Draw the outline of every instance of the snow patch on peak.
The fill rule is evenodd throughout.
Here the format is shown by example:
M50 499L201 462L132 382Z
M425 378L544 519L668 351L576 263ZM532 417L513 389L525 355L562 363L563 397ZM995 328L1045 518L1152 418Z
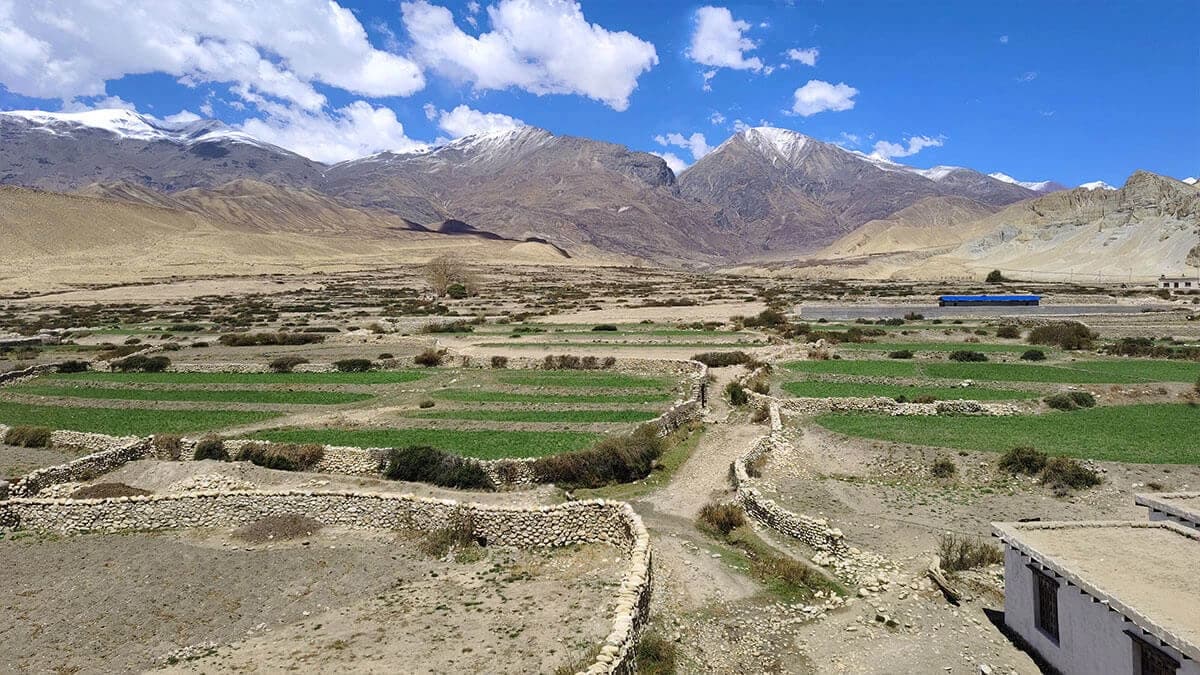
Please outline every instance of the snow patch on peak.
M1118 189L1102 181L1092 181L1080 185L1077 187L1091 191L1099 189L1100 190L1108 190L1110 191Z
M1196 185L1200 179L1196 177L1191 177L1181 180L1186 184L1192 185Z
M806 136L795 131L774 127L753 127L742 132L742 136L754 147L765 154L776 154L783 158L790 163L795 162L810 139Z
M74 130L84 128L104 131L123 139L150 141L166 141L188 145L225 140L264 147L269 145L243 132L232 129L218 120L201 120L173 124L148 115L143 115L127 109L98 109L79 112L51 112L31 110L0 112L0 116L21 119L33 125L36 130L56 135L68 135Z
M944 179L954 172L964 170L963 167L940 165L927 169L923 169L911 168L913 172L936 182Z
M989 177L1002 182L1015 185L1038 192L1043 192L1048 190L1052 185L1053 181L1021 181L1006 174L1001 172L988 173Z

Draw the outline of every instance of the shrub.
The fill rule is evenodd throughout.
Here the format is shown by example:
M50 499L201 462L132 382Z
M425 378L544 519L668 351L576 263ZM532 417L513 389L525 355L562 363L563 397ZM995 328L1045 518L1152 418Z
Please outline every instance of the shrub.
M261 332L263 333L235 333L220 335L219 342L224 345L233 347L250 346L281 346L310 344L324 342L325 335L318 333Z
M229 455L224 446L223 440L219 437L210 435L199 440L196 445L193 455L193 459L198 461L208 459L220 461L230 461Z
M677 649L676 644L656 632L648 631L641 636L637 646L637 667L639 675L670 675L676 673Z
M1044 351L1039 349L1031 349L1022 353L1020 357L1021 360L1030 361L1043 361L1047 358Z
M1030 344L1057 346L1066 350L1072 350L1091 349L1098 335L1083 324L1071 321L1064 321L1036 327L1030 333L1027 339Z
M602 361L596 356L590 356L582 357L574 355L548 355L543 359L542 368L546 370L593 370L610 368L616 363L616 359L612 357L607 358Z
M769 394L770 386L769 381L765 378L757 377L747 382L747 387L754 392L763 395Z
M616 357L610 356L604 358L602 364L601 364L603 369L609 369L615 366L617 362Z
M425 409L431 408L435 406L435 402L428 399L426 399L419 402L419 408Z
M1007 281L1000 270L992 270L987 276L985 280L988 283L1001 283Z
M434 348L430 348L423 351L414 358L414 363L426 367L436 367L441 365L445 353Z
M463 283L453 283L447 287L446 294L449 298L456 299L462 299L468 297L468 289Z
M336 361L333 365L340 372L365 372L370 371L372 367L372 362L368 359L355 358Z
M1045 466L1048 460L1047 454L1032 447L1021 446L1013 448L1005 452L998 461L999 468L1011 474L1037 475Z
M253 443L243 447L240 458L265 468L287 471L305 471L311 468L321 461L324 457L325 447L320 444Z
M494 485L480 464L429 446L412 446L404 448L394 448L388 451L384 463L384 474L388 479L430 483L438 486L465 489L492 489Z
M960 571L982 567L1003 562L1005 556L1000 548L980 539L946 533L941 536L939 540L938 552L942 569L951 572Z
M892 351L888 353L889 358L896 359L911 359L914 357L914 353L910 350L905 349L901 350Z
M984 362L988 361L987 356L981 352L968 350L957 350L950 353L948 358L953 361L962 362Z
M4 443L8 445L29 448L45 448L50 446L52 430L46 427L23 425L17 425L8 429L3 439Z
M268 516L240 528L233 533L234 538L250 543L257 544L265 543L269 541L282 541L311 536L322 529L323 525L319 521L303 516L295 514Z
M746 524L746 519L741 507L733 503L712 501L704 505L699 512L699 524L701 528L726 536L735 529Z
M70 494L70 499L106 499L122 497L143 496L152 494L150 491L134 487L121 483L102 483L81 487Z
M178 435L168 434L155 434L152 438L152 445L155 450L158 457L168 459L173 461L177 461L181 458L182 446L182 437Z
M725 392L729 399L731 405L738 406L746 405L749 401L749 397L741 384L735 380L726 385Z
M1041 472L1040 477L1043 483L1057 492L1063 492L1073 489L1083 489L1097 485L1101 483L1101 477L1095 472L1073 459L1064 457L1056 457L1049 460Z
M474 326L471 322L464 320L435 323L428 324L421 329L421 332L430 334L441 333L470 333L474 331Z
M1096 403L1094 396L1088 392L1078 391L1073 391L1069 392L1063 392L1046 397L1044 401L1049 407L1060 410L1066 411L1094 407Z
M566 487L600 487L616 482L622 483L642 479L649 474L664 450L664 441L658 437L656 426L646 424L627 435L605 438L588 449L539 458L532 463L532 469L539 482L550 482Z
M957 473L957 467L951 459L944 457L939 457L930 465L930 474L934 477L940 479L946 479L954 477Z
M475 525L473 516L469 512L455 511L451 517L449 524L445 527L423 532L416 543L418 549L427 555L436 558L442 558L452 551L469 549L478 545L481 540L475 536Z
M938 400L935 396L927 394L915 396L912 403L925 404L929 404L934 403Z
M591 331L602 332L614 332L618 330L618 326L611 324L600 324L592 327Z
M913 321L922 320L925 318L923 314L911 312L904 314L904 319L909 321Z
M68 360L58 364L56 368L58 373L72 373L85 372L90 369L90 365L87 361L75 360Z
M381 361L386 361L395 359L395 355L389 352L385 352L378 355L377 359Z
M171 362L169 358L164 356L160 356L148 357L139 355L135 355L111 362L110 366L112 370L124 372L140 372L155 373L165 371L169 366Z
M508 357L496 355L491 357L491 361L490 361L492 369L502 369L507 368L508 364Z
M269 365L270 370L277 373L289 373L293 371L296 366L303 364L309 363L308 359L296 356L282 356L271 361Z
M996 336L1000 338L1007 338L1012 339L1021 337L1021 332L1018 326L1014 325L1002 325L997 329Z
M751 357L746 353L739 351L731 352L710 352L700 353L692 356L692 360L699 361L709 367L724 367L743 364L750 361Z

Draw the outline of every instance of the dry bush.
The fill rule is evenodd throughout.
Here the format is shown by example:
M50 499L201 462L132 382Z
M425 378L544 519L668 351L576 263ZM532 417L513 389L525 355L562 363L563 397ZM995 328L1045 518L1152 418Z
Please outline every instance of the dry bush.
M1015 447L1004 453L998 461L999 468L1011 474L1037 475L1045 467L1048 460L1047 454L1032 447Z
M218 340L222 345L234 347L249 346L287 346L320 343L325 341L325 335L320 333L263 332L259 333L234 333L221 335Z
M326 446L319 444L259 443L247 444L242 448L240 458L265 468L288 471L305 471L312 468L323 459Z
M134 355L118 360L110 362L110 369L114 371L127 372L143 372L152 373L163 372L169 367L171 362L169 358L164 356L159 356L149 357L138 355Z
M640 427L631 434L603 439L588 449L537 458L531 467L539 482L553 483L566 487L599 487L612 483L625 483L644 478L649 474L665 449L665 442L658 436L656 427L649 424Z
M1064 494L1073 489L1084 489L1100 484L1102 480L1100 475L1073 459L1065 457L1056 457L1049 460L1041 472L1040 477L1044 485L1054 489L1057 494Z
M760 453L745 464L746 471L749 476L756 478L761 477L764 470L769 460L769 455L766 453Z
M355 358L336 361L332 364L340 372L366 372L371 370L373 364L369 359Z
M436 367L441 365L445 352L430 347L414 357L414 364L426 367Z
M733 503L712 501L704 505L699 512L698 520L699 528L721 534L722 538L729 535L733 530L746 524L746 519L741 507Z
M660 633L653 631L646 631L641 637L637 646L637 668L638 675L671 675L677 672L677 648L675 643L663 637Z
M980 539L947 533L940 536L938 552L942 569L951 572L960 571L1002 563L1005 558L1000 548Z
M1072 350L1091 349L1099 335L1080 322L1064 321L1037 327L1032 330L1027 339L1030 344L1057 346L1066 350Z
M323 529L323 524L313 519L297 514L289 514L278 516L268 516L238 529L231 535L236 539L254 544L260 544L272 541L284 541L311 536Z
M383 473L388 479L430 483L438 486L462 489L478 489L485 490L494 488L492 480L480 465L474 462L429 446L410 446L412 447L390 449L383 461Z
M174 461L180 460L182 449L182 437L178 435L168 434L155 434L152 438L152 445L156 452L156 456Z
M230 457L222 439L214 435L209 435L199 440L196 445L193 456L194 460L199 461L208 459L220 461L230 461Z
M493 355L490 360L490 364L493 369L505 369L508 365L508 356Z
M1007 324L999 326L996 332L996 337L1000 338L1015 339L1019 339L1021 336L1020 328L1015 325Z
M443 558L452 551L464 551L476 547L485 542L475 536L475 525L473 516L468 512L457 510L452 514L449 524L445 527L423 532L421 537L416 542L417 548L427 555L436 558Z
M930 465L930 474L934 477L940 479L948 479L954 477L957 473L957 467L953 461L945 457L939 457Z
M105 499L123 497L142 496L151 495L151 491L133 487L122 483L101 483L96 485L84 486L71 493L70 498L75 499Z
M10 427L3 438L4 443L8 445L29 448L45 448L50 446L52 430L46 427L23 425Z
M309 363L309 359L296 356L282 356L271 361L269 365L270 370L277 373L288 373L292 372L296 366Z
M700 362L711 368L745 364L751 360L750 356L744 352L740 351L734 351L730 352L709 352L699 353L692 356L692 360Z

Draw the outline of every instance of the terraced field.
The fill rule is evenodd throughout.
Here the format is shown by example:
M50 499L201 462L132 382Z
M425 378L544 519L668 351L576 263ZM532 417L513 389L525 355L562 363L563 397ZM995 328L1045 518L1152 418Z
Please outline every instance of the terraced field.
M903 360L845 360L789 362L784 367L788 370L802 373L847 375L871 377L922 377L940 379L966 379L1000 382L1036 382L1086 384L1092 383L1113 384L1167 382L1195 382L1200 375L1200 362L1142 359L1096 360L1066 361L1049 364L999 363L988 362L978 363L938 362Z

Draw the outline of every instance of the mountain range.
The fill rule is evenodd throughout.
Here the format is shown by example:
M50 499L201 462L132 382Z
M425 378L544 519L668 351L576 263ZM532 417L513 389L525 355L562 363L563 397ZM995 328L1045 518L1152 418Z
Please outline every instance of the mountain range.
M1006 175L946 166L920 169L855 152L784 129L763 126L740 131L677 176L660 157L618 145L526 127L466 137L438 147L403 153L386 152L333 165L322 164L209 120L174 125L126 110L99 110L80 113L0 112L0 183L138 207L137 221L152 213L199 219L223 233L316 237L337 249L336 240L373 242L382 247L406 246L417 239L453 239L453 244L490 242L497 256L518 245L538 259L644 261L683 267L719 267L742 262L835 259L919 250L1012 224L1010 210L1027 206L1043 216L1043 199L1082 208L1084 193L1123 192L1098 183L1072 192L1053 182L1021 182ZM1186 190L1196 192L1194 185L1163 178ZM1171 217L1192 217L1188 206ZM86 228L86 223L66 224L66 230Z

